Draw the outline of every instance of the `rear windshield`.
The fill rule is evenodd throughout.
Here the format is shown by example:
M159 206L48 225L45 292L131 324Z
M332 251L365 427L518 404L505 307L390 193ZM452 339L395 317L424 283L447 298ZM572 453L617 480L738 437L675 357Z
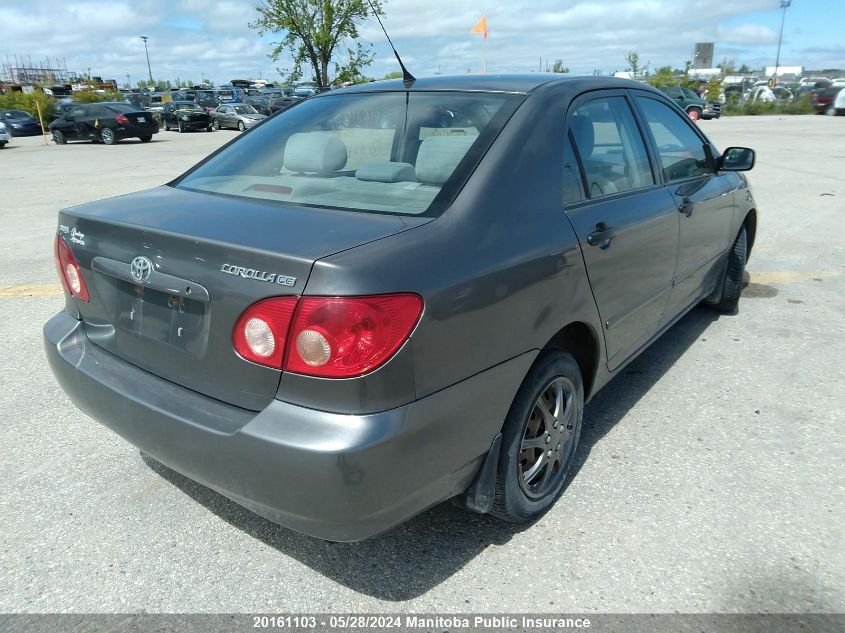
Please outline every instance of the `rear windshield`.
M182 110L201 111L205 111L194 102L174 102L173 105L175 109Z
M484 93L434 92L385 92L326 96L308 100L264 122L181 179L177 187L236 196L291 202L300 205L411 215L434 214L443 209L443 203L475 165L523 97Z
M135 106L130 104L114 103L108 103L106 104L100 104L106 109L119 114L128 113L132 113L138 111L138 108Z

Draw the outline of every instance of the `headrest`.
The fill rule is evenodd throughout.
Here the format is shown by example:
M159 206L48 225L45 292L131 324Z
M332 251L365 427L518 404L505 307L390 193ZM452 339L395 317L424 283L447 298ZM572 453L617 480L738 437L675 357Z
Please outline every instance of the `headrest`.
M342 169L347 163L347 149L345 143L337 136L331 132L311 132L309 133L296 133L289 138L285 147L284 160L284 166L291 171L305 173L327 174Z
M415 167L417 179L425 184L441 185L447 180L466 153L477 137L473 136L435 136L424 139L419 148Z
M392 183L406 181L415 181L416 177L414 167L410 164L402 162L367 162L358 167L356 174L356 178L360 180Z
M595 135L593 123L591 119L583 115L581 116L573 116L570 120L570 127L574 137L577 148L582 160L586 160L592 156L595 140Z

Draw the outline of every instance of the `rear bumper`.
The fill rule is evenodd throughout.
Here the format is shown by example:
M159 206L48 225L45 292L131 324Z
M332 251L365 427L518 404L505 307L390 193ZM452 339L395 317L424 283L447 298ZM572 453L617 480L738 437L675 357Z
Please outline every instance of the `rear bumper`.
M159 131L159 126L156 124L152 125L135 125L117 126L113 129L115 134L118 139L141 137L157 134Z
M499 431L514 393L536 354L527 353L447 389L400 408L369 415L348 415L320 412L275 400L261 412L249 411L217 401L154 376L103 351L89 341L80 322L64 312L53 317L44 327L44 341L49 363L61 386L80 409L159 461L273 521L306 534L335 541L356 541L375 535L468 488L495 433Z

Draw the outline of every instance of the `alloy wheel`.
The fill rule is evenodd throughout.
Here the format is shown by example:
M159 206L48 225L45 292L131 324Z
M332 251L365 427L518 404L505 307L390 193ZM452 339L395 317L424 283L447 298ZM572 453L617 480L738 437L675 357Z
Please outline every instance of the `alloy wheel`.
M576 388L572 381L565 377L556 377L541 391L532 408L524 428L518 459L518 469L519 483L526 496L533 499L539 498L555 488L563 471L562 466L567 464L575 445L575 434L574 429L577 413Z

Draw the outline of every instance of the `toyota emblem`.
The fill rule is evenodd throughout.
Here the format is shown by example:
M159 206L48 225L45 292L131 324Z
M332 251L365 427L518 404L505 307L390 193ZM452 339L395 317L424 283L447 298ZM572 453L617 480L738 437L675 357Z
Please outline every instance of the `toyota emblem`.
M152 272L153 266L151 260L143 256L138 256L133 259L130 265L130 274L133 279L138 282L143 282L147 280Z

